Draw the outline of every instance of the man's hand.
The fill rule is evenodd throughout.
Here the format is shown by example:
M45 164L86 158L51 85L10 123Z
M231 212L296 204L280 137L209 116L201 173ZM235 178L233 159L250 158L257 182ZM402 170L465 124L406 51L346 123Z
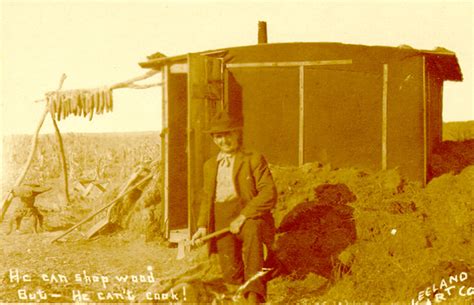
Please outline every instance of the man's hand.
M203 227L199 228L198 229L192 237L191 242L191 244L197 246L201 246L203 243L200 239L205 236L207 235L207 229Z
M231 222L229 227L231 233L235 234L239 233L240 230L246 219L246 216L242 215L239 215L238 217Z

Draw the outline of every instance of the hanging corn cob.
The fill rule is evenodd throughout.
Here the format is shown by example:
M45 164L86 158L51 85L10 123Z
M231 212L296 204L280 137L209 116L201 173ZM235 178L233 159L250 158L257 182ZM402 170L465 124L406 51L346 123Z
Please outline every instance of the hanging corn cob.
M88 116L91 121L95 113L98 114L102 114L105 112L111 112L113 109L113 99L112 90L108 87L101 87L103 88L87 89L83 89L49 92L45 94L47 103L48 103L51 114L55 116L58 121L66 118L71 115L87 117Z

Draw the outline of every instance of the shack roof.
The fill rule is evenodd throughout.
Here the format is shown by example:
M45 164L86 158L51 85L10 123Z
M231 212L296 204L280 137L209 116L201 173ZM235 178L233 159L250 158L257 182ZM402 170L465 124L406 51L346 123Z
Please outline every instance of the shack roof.
M346 59L348 55L354 55L354 54L376 60L382 60L392 58L403 58L415 56L424 56L436 66L438 76L444 80L461 81L464 79L455 53L444 48L439 47L433 50L427 50L415 49L405 45L397 47L356 45L350 44L321 42L319 43L298 43L270 43L226 48L197 52L197 54L219 57L223 57L226 63L264 62L269 60L270 57L272 61L301 61L325 58L338 59ZM143 68L159 69L165 64L187 60L187 54L167 57L160 53L156 53L147 57L148 61L138 63Z

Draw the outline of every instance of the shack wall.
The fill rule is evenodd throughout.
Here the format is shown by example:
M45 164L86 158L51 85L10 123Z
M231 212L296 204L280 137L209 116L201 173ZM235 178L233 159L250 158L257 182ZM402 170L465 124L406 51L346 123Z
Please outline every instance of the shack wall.
M425 173L425 151L424 138L426 130L424 125L423 64L422 56L405 50L387 52L387 48L379 47L349 46L343 49L337 44L329 44L315 48L310 44L278 45L231 49L232 62L271 62L353 60L351 65L324 65L304 68L304 137L303 150L304 162L318 161L331 163L334 167L355 166L377 170L382 168L383 142L386 148L385 156L387 168L399 167L402 174L412 179L423 181ZM298 165L299 129L299 110L300 104L298 67L266 68L231 68L231 73L241 88L242 108L244 119L244 143L247 147L264 153L272 164ZM384 65L387 65L386 117L383 117L383 105ZM381 137L385 127L385 140Z
M381 160L381 125L382 84L380 71L357 71L317 68L313 69L305 69L304 125L304 162L315 161L328 162L338 167L354 166L372 169L379 169Z
M424 120L425 107L424 102L424 95L423 56L402 58L397 62L388 65L388 111L387 122L388 126L387 141L387 168L398 168L402 174L413 180L424 181L426 168L425 167L425 158L426 156L424 142L425 133Z
M428 139L430 148L429 152L431 153L432 149L438 145L442 140L442 111L443 83L444 81L440 75L440 72L437 68L435 63L431 60L427 60L426 63L427 95L428 110Z
M298 161L298 71L294 68L253 68L249 69L237 69L232 71L232 75L242 88L242 109L244 121L243 136L244 147L264 153L269 162L282 165L295 165Z

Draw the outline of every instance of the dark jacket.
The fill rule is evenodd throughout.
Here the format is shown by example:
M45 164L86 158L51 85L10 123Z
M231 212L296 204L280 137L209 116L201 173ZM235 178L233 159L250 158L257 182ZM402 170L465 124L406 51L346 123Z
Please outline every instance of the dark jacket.
M242 203L242 209L240 213L249 218L255 218L260 217L273 220L271 213L271 209L275 206L277 197L276 188L265 158L260 154L249 152L238 151L235 157L233 171L233 180L236 191ZM199 217L197 223L198 227L206 227L211 233L214 229L213 209L215 197L217 170L218 166L216 156L208 159L204 165L204 174L203 197L201 203Z

